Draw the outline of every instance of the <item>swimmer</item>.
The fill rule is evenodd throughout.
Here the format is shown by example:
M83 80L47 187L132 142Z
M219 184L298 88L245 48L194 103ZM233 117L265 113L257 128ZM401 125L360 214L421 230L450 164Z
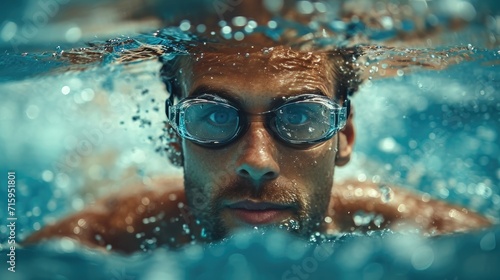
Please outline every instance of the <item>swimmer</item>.
M183 168L184 178L161 178L102 199L84 210L43 228L26 239L24 244L30 244L53 238L68 237L88 246L129 253L147 248L147 244L153 240L156 246L180 247L193 241L200 242L218 241L238 230L280 228L307 239L317 232L328 235L346 232L375 230L387 228L395 230L416 229L426 236L478 229L491 225L487 219L467 209L437 200L393 186L353 180L342 183L334 183L335 168L349 162L356 136L353 120L355 111L348 98L357 90L359 80L351 62L355 52L349 48L333 50L300 49L256 35L247 37L242 44L204 45L191 48L190 55L163 62L162 74L169 93L165 107L168 129L170 133L169 158L173 164ZM359 212L377 217L364 224L356 223L354 217Z

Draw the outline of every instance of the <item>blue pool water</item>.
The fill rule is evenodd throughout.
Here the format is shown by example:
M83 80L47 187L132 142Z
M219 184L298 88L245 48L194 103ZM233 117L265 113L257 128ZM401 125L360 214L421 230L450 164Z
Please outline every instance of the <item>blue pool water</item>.
M93 38L78 34L72 26L64 26L64 9L71 7L72 1L55 1L62 14L52 16L56 23L36 26L41 31L13 49L10 22L16 22L18 32L23 32L22 16L36 10L37 1L22 1L14 7L7 3L6 10L12 12L1 25L2 51L0 55L0 130L0 222L0 279L324 279L333 277L343 279L498 279L500 272L500 228L496 226L482 231L428 239L411 233L374 232L367 235L349 234L318 244L311 244L282 232L237 234L218 244L188 246L178 251L159 249L127 256L93 251L65 239L16 250L16 273L7 271L9 229L8 225L6 176L9 171L16 172L16 239L20 241L44 225L83 208L96 199L131 184L159 175L180 175L181 171L173 167L159 150L165 145L162 128L164 119L162 104L167 95L159 76L160 63L155 60L144 60L129 64L116 63L112 55L103 63L82 71L62 71L69 63L56 58L62 51L89 41L102 41L120 35L121 30ZM382 181L428 193L433 197L462 205L481 213L498 224L500 220L500 97L499 42L500 26L499 5L493 1L449 1L441 6L433 1L408 1L423 4L434 10L437 19L444 21L456 5L468 17L469 7L475 7L475 19L461 31L442 33L440 42L423 48L423 56L464 52L471 58L441 70L414 69L411 73L405 70L390 78L369 80L352 99L356 110L357 143L352 161L348 166L337 171L336 180L354 177L360 180ZM396 35L396 30L372 31L354 24L346 32L368 32L374 42L388 42ZM180 4L173 9L157 9L153 14L167 18L183 9ZM142 35L130 32L130 36L138 42L154 43L150 32ZM43 35L44 28L62 28L64 36ZM201 7L211 7L214 2L202 1ZM171 41L155 42L159 44L176 44ZM412 29L410 21L402 27ZM124 47L136 48L133 43ZM338 27L338 20L331 23ZM157 4L163 8L168 4Z

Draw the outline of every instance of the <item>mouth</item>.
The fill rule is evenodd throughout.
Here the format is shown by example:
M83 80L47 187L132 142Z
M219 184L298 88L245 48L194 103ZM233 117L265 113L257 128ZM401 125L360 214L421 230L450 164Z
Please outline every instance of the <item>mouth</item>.
M293 210L292 206L273 203L265 202L257 202L249 200L245 200L236 202L227 205L227 209L234 217L242 222L252 225L260 225L265 224L276 223L281 221L291 216Z

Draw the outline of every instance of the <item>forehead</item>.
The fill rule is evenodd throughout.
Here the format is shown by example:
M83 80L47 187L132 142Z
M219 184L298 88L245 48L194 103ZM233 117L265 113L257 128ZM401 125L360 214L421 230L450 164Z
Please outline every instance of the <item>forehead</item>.
M317 92L333 97L335 76L331 61L326 53L302 52L295 51L288 48L279 46L270 48L252 48L237 50L209 51L196 53L186 61L183 85L184 95L191 95L199 88L207 88L237 94L286 96Z

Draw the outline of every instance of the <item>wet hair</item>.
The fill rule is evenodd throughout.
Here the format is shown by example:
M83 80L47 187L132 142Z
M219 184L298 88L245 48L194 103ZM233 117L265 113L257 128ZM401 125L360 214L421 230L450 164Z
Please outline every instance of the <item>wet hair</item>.
M361 82L359 71L355 65L356 59L359 55L360 52L355 48L342 48L326 52L335 76L332 80L333 80L337 83L334 88L338 89L335 95L339 100L344 100L356 92ZM160 58L162 65L160 72L161 78L166 87L167 93L175 95L173 97L182 98L181 73L179 70L184 68L189 55L182 54L173 57L164 58Z
M356 48L345 48L343 49L339 49L329 53L329 60L333 69L335 76L333 80L337 83L334 88L338 89L335 95L339 100L344 100L353 95L358 90L359 86L362 81L360 77L360 69L356 66L356 62L361 52Z
M169 94L173 95L178 98L181 98L182 94L182 91L180 83L180 76L179 70L184 66L181 66L182 57L181 55L177 55L172 58L170 57L166 59L160 56L160 61L162 64L160 71L160 75L161 79L165 85L166 89Z

